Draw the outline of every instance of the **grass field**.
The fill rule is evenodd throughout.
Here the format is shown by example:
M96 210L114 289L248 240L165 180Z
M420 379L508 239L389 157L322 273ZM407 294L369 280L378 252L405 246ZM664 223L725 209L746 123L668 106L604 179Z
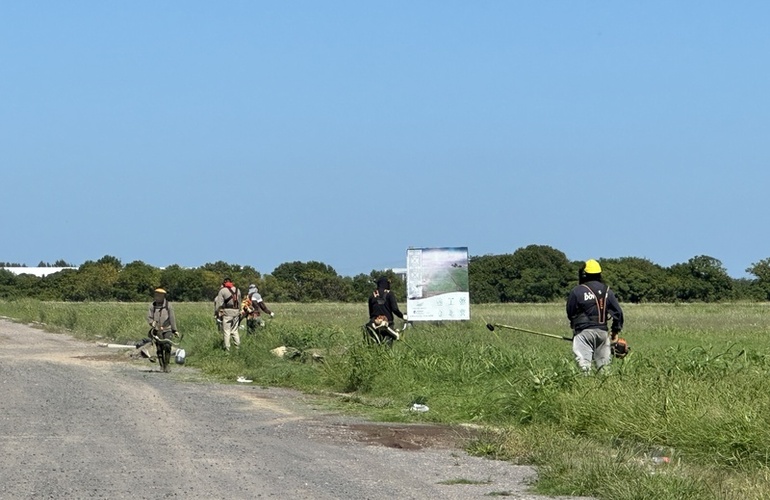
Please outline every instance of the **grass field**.
M488 321L567 336L564 305L473 305L471 321L439 324L418 323L391 349L363 345L361 327L366 317L366 304L273 304L277 317L255 336L243 335L240 353L225 357L213 321L211 304L174 304L189 364L222 381L234 381L240 374L262 385L280 385L318 393L345 393L347 397L334 400L345 408L381 420L447 423L472 422L487 429L469 447L470 453L539 466L538 492L552 494L576 494L608 499L770 499L770 390L770 304L624 305L627 329L622 333L633 349L627 358L613 363L610 374L584 377L576 369L568 342L509 330L488 331L484 326ZM38 322L55 331L69 331L78 338L131 343L146 335L146 304L90 303L48 303L25 300L0 303L0 314L26 322ZM284 344L297 352L296 360L279 359L268 351ZM414 402L430 407L426 414L407 411ZM323 354L323 362L312 362L312 352Z

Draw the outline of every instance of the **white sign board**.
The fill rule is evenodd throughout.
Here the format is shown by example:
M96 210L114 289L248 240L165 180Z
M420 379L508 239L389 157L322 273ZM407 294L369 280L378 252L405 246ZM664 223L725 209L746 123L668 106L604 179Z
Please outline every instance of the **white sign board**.
M468 270L468 247L450 247L448 248L411 248L407 250L407 271L406 275L407 293L407 313L410 320L421 321L470 320L470 310Z

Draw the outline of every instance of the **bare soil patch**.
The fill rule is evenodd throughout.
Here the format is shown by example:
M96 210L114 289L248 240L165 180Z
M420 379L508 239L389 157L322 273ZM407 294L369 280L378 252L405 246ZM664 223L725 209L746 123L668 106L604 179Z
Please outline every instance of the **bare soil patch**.
M406 450L419 450L427 448L452 449L461 448L477 435L477 431L467 427L417 424L357 423L346 425L357 441L367 444L377 445Z

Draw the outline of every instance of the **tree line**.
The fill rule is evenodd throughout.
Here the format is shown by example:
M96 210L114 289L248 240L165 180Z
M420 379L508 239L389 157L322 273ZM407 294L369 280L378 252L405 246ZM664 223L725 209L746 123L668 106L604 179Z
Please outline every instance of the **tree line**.
M245 292L250 284L256 284L267 302L364 302L373 289L375 279L384 275L391 279L393 291L401 301L405 300L405 281L391 270L377 270L351 277L339 275L331 266L316 261L283 263L265 276L254 268L220 261L195 268L185 268L175 265L160 269L137 260L123 265L118 258L107 255L96 261L88 261L74 269L68 269L41 277L0 269L0 298L8 300L27 297L55 301L148 301L156 287L164 287L171 301L211 301L216 294L224 277L229 277ZM731 279L719 259L702 255L666 268L643 258L633 257L600 259L604 279L622 302L711 302L741 300L754 301L770 301L770 257L755 263L745 270L755 278ZM518 249L510 254L471 256L468 265L470 296L473 303L544 303L564 300L576 281L581 261L570 261L563 252L548 246L531 245Z
M61 258L53 263L49 263L44 261L40 261L36 267L42 268L51 267L76 267ZM24 264L15 263L7 262L0 262L0 267L29 267Z

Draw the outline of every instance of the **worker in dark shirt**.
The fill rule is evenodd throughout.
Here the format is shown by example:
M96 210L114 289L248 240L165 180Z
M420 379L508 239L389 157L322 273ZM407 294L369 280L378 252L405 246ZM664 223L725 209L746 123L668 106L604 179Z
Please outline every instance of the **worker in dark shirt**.
M619 334L623 327L623 312L614 294L602 280L600 264L592 258L583 264L579 272L579 284L571 290L566 306L566 311L573 333L573 352L579 366L584 372L589 373L593 363L599 371L611 362L611 343L617 340ZM608 328L608 319L612 319L612 327Z
M376 283L377 287L368 298L369 322L365 326L374 337L383 337L386 341L399 340L399 335L394 328L394 315L407 322L407 315L401 312L394 295L390 290L391 284L387 277L380 277Z

